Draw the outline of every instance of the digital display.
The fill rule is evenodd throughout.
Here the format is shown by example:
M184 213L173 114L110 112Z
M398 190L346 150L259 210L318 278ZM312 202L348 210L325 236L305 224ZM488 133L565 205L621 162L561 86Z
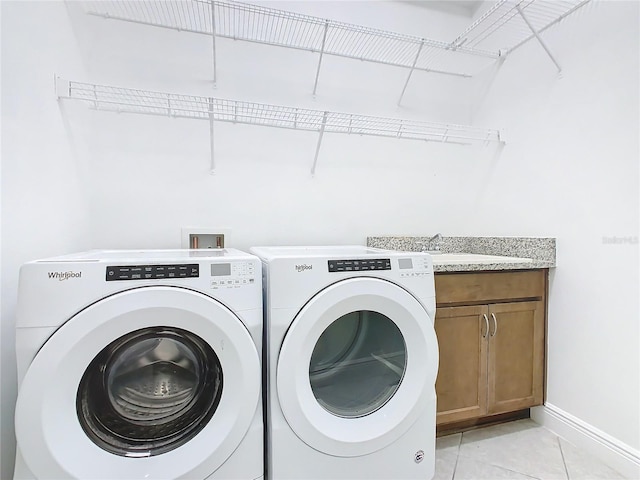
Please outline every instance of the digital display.
M399 264L399 269L412 269L413 267L411 258L401 258L398 260Z
M231 264L229 263L213 263L215 264L211 264L211 276L227 276L231 275Z

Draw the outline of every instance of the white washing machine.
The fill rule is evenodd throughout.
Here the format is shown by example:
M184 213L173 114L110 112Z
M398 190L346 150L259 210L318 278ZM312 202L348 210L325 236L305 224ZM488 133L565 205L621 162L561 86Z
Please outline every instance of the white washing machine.
M266 399L266 447L267 479L274 480L431 479L434 473L436 400L435 383L438 365L438 347L433 325L435 310L434 276L430 256L426 254L389 251L358 246L338 247L255 247L250 251L262 259L265 291L265 366L268 377Z
M96 251L25 263L20 272L16 338L19 389L15 419L17 446L15 479L225 479L251 480L263 478L263 428L261 398L262 295L260 262L255 256L235 250Z

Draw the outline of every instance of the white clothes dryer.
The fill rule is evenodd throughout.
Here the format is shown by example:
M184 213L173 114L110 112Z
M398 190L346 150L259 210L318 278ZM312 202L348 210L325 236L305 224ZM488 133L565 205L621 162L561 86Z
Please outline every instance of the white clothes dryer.
M438 347L433 325L435 310L434 278L431 258L428 254L390 251L357 246L337 247L254 247L250 251L262 259L265 295L265 366L268 379L265 410L267 479L275 480L431 479L434 473L436 400L435 383L438 365Z
M17 444L15 479L173 479L250 480L263 478L263 428L261 398L262 298L260 261L254 256L233 249L207 250L94 251L26 263L20 270L16 341L19 389L15 417Z

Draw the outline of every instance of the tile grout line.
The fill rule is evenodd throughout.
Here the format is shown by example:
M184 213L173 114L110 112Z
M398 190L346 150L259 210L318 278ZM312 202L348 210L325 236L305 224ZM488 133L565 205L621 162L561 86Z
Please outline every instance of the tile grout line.
M456 456L456 462L455 462L451 480L454 480L460 455L460 449L464 433L463 431L460 435L460 439L457 447Z
M470 458L475 461L483 464L523 476L529 478L533 480L542 480L541 478L513 469L501 465L497 465L491 462L486 462L473 457L463 457L466 458ZM462 432L461 434L459 443L457 449L457 453L456 462L454 468L452 480L455 480L455 475L460 456L460 450L463 438L463 434L467 432ZM563 461L563 465L565 469L565 473L568 480L569 480L568 472L561 446L560 450ZM560 445L560 439L556 436L558 442L559 447Z
M556 437L559 448L563 462L563 466L564 466L567 479L570 480L570 477L566 463L565 457L564 454L560 440L560 437Z
M471 457L464 457L464 458L470 459L478 463L488 466L492 467L522 476L527 477L533 480L544 480L539 477L534 476L517 470L500 465L495 464L491 462L486 462L486 461ZM457 466L457 460L456 462L456 468ZM455 468L454 471L455 474Z

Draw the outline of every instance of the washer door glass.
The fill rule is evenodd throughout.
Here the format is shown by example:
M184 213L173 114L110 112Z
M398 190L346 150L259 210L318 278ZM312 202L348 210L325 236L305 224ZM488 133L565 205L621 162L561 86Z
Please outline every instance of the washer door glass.
M201 431L215 412L221 397L223 381L220 361L210 346L198 336L178 328L159 327L136 330L112 342L99 353L85 371L78 389L76 407L81 426L92 441L105 450L114 454L131 457L144 457L162 454L183 445Z
M361 310L345 314L329 325L317 341L312 354L309 369L311 388L315 397L322 407L331 413L341 417L350 418L365 416L381 408L394 394L400 385L405 371L407 352L402 334L394 322L380 312Z

